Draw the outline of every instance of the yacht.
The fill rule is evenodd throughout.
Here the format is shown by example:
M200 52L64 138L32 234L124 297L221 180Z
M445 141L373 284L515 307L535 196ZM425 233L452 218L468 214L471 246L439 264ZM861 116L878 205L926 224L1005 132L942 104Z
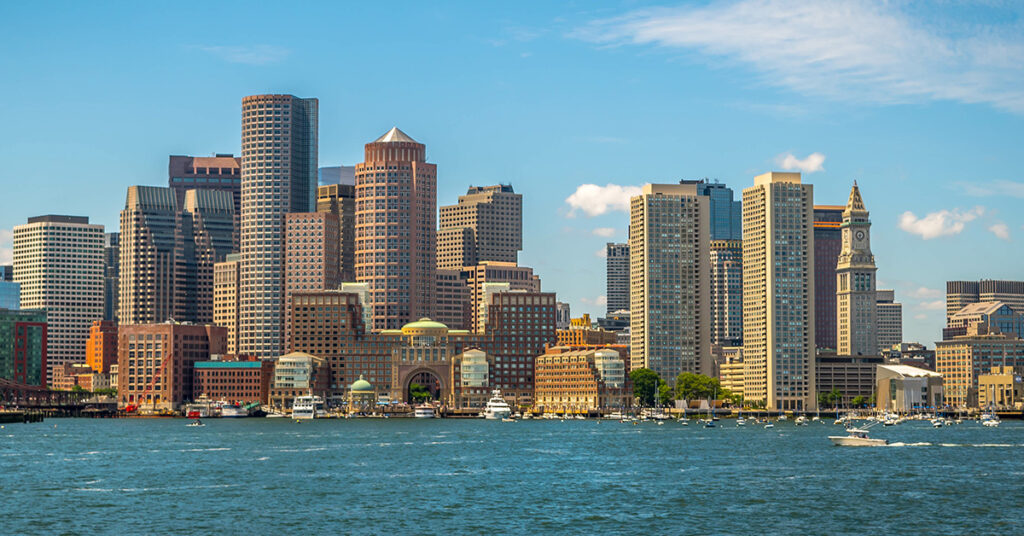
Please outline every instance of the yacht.
M414 418L434 418L436 415L433 407L428 405L420 405L415 407L414 414Z
M323 398L317 395L305 395L298 396L294 399L292 411L292 418L295 420L306 420L326 417L327 415Z
M184 413L186 417L195 419L211 417L214 416L213 406L209 399L204 395L200 395L194 402L185 405Z
M884 446L889 443L886 439L868 438L868 432L866 428L847 428L848 436L828 436L835 446Z
M231 403L223 400L216 403L220 410L220 416L224 418L231 418L248 417L248 411L239 404L237 403Z
M506 401L502 398L500 390L492 390L492 396L486 405L482 416L487 419L498 420L508 418L512 412L510 407Z

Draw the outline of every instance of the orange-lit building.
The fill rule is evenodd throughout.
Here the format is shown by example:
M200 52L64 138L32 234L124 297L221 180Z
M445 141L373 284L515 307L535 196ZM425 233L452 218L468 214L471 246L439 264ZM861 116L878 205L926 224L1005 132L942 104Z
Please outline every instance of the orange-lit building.
M625 362L616 351L607 348L599 349L577 349L559 346L548 349L543 355L536 357L535 363L536 371L535 404L546 412L586 413L595 410L627 407L631 405L633 397L628 385Z
M577 345L601 345L616 344L617 333L599 328L593 328L589 314L585 314L581 317L571 319L569 329L560 329L556 331L558 346Z
M109 373L111 365L117 363L118 357L117 345L118 337L118 328L115 322L103 320L97 320L92 323L86 345L86 364L96 373Z

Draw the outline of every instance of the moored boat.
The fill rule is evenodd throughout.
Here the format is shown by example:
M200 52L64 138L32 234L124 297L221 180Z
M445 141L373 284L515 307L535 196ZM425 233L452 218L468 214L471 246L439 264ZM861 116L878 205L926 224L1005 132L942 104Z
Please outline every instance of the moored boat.
M414 412L414 418L434 418L436 415L433 407L428 405L420 405L415 407Z
M323 418L327 416L323 398L317 395L304 395L295 397L293 402L292 415L293 420L305 420Z
M512 412L511 408L506 401L502 398L500 390L494 390L490 399L487 403L482 414L483 418L494 420L508 418Z

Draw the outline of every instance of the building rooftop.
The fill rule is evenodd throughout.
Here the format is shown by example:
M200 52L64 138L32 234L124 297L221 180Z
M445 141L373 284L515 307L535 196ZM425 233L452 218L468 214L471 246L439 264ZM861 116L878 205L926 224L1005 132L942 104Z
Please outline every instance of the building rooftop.
M400 142L419 143L396 127L393 128L373 142L374 143L389 143Z
M920 368L903 365L878 365L878 368L890 371L905 377L942 377L939 373Z
M196 368L261 368L263 362L259 361L197 361L192 365Z
M991 314L996 312L1006 304L1000 301L988 301L984 302L978 302L966 305L950 317L951 319L971 316Z

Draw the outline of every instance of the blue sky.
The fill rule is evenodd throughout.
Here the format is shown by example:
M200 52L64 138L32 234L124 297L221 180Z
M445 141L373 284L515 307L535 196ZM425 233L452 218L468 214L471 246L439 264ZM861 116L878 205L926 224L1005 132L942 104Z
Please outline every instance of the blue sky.
M881 285L894 288L904 305L905 339L930 343L940 337L946 279L1023 278L1024 217L1018 208L1024 198L1024 11L1018 4L997 2L786 2L768 0L669 4L643 2L391 3L0 2L0 185L0 263L10 258L10 229L31 216L49 213L84 215L114 231L129 184L166 184L167 154L239 153L241 97L275 91L320 99L320 164L354 164L362 159L362 145L396 125L427 146L429 159L438 164L439 204L451 204L468 185L510 182L524 195L524 264L535 267L547 289L572 304L573 312L603 313L604 261L597 253L606 241L626 240L625 194L641 184L710 176L741 190L768 170L803 170L819 204L844 204L853 179L858 181L873 221L873 243Z

